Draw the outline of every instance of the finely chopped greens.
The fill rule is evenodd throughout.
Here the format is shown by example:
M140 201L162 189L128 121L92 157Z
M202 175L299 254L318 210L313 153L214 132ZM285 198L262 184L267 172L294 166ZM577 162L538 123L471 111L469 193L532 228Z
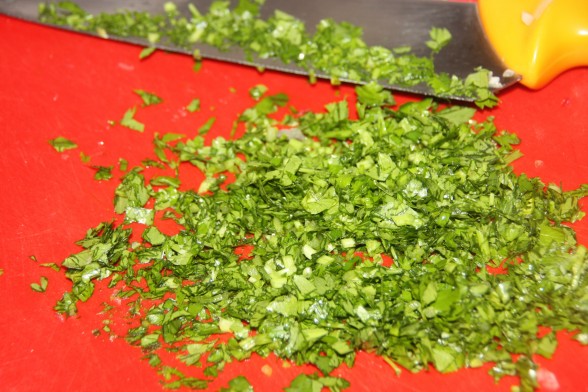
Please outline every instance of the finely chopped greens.
M454 106L442 109L431 99L395 107L393 96L373 81L408 85L426 82L438 95L470 94L482 108L497 103L488 89L488 71L479 70L464 81L434 72L431 58L417 58L404 48L392 50L364 45L358 27L325 19L311 36L300 21L279 11L265 21L258 16L262 1L241 0L234 10L226 1L214 1L207 14L190 5L191 19L183 18L170 2L161 16L132 12L90 15L70 1L40 6L41 20L107 35L142 37L152 43L169 42L187 49L200 42L225 50L239 46L249 57L274 58L300 65L312 75L326 72L333 82L355 80L367 83L357 89L357 117L351 116L348 101L332 102L320 113L289 113L278 122L276 112L288 104L286 94L270 95L262 84L248 91L255 104L239 116L237 128L245 128L244 136L234 140L219 137L204 142L216 119L205 121L195 135L155 134L155 157L135 167L119 162L124 175L113 196L119 223L105 222L89 230L79 244L83 249L61 263L73 285L54 309L72 316L93 294L98 280L110 287L129 309L126 339L146 351L146 358L161 374L169 388L187 387L204 390L227 363L270 353L298 364L313 364L319 372L294 378L287 391L344 390L350 383L332 374L342 364L352 365L359 349L379 354L396 370L419 371L433 366L442 373L492 362L491 376L518 375L522 391L537 387L535 355L550 357L557 347L556 331L569 330L582 345L588 343L588 256L585 247L576 244L574 231L564 224L584 217L577 201L588 194L588 184L567 192L534 178L514 174L509 164L520 156L515 135L497 130L491 120L473 122L474 109ZM142 133L146 126L135 118L136 111L162 102L162 98L144 90L134 90L144 104L130 108L118 124ZM179 166L196 166L206 177L200 184L182 184ZM436 54L451 38L445 29L433 28L427 46ZM197 377L187 375L161 358L165 351L187 366L203 366ZM253 388L243 376L232 379L226 390L249 391ZM115 165L95 167L97 179L109 180ZM56 149L75 148L75 143L57 138L50 142ZM195 97L184 109L191 113L199 111L201 100ZM163 218L177 223L175 235L163 229ZM42 278L30 288L43 292L48 282ZM161 175L146 175L147 168L162 170ZM140 55L146 58L155 48L149 46Z
M375 81L392 85L407 87L422 84L427 86L433 94L442 97L463 97L473 99L481 107L491 107L497 103L497 99L489 89L490 72L483 69L474 70L464 79L435 71L432 56L443 48L451 39L449 31L440 27L433 27L426 45L431 49L432 57L419 57L414 55L408 47L390 49L379 46L368 46L362 38L362 29L349 23L323 19L316 25L316 32L310 33L302 21L282 11L276 11L271 17L264 19L259 16L263 0L240 0L235 8L231 8L231 1L214 0L206 13L189 3L189 16L181 15L173 3L165 3L162 14L155 15L145 12L123 10L116 13L90 14L73 2L65 1L40 5L39 17L42 22L67 26L76 30L91 32L103 36L143 38L151 45L170 45L192 51L196 60L202 57L196 45L206 45L225 51L237 48L243 52L247 61L255 63L255 59L276 59L287 64L294 64L309 74L312 81L318 75L326 75L336 85L342 80L358 82ZM140 57L145 58L153 53L155 46L149 46L142 51Z
M70 315L93 294L96 281L104 279L128 302L134 322L126 340L143 348L171 387L204 388L230 362L272 353L297 364L312 363L321 373L297 377L287 390L294 391L347 388L348 382L329 374L342 364L352 365L358 350L376 352L398 370L398 365L415 372L432 366L443 373L493 362L492 376L519 375L522 391L536 388L534 354L550 357L557 347L556 331L571 330L582 344L588 340L588 256L585 247L576 244L574 231L563 224L583 217L577 201L588 194L588 185L567 192L534 178L515 175L508 164L519 156L516 136L496 129L491 120L472 122L473 109L453 106L441 110L433 100L405 104L394 110L391 94L374 83L357 88L357 119L351 119L348 101L329 103L323 113L291 113L278 122L275 112L288 101L283 94L271 95L257 85L250 93L256 104L238 117L245 134L236 140L215 137L209 145L201 134L187 139L175 134L155 136L156 155L174 171L181 165L194 165L206 175L198 190L180 190L181 178L149 183L141 166L128 170L115 192L115 210L126 224L101 223L77 243L84 249L62 262L74 287L57 303L56 310ZM162 365L159 350L169 350L184 364L204 367L201 377L186 376L174 367ZM158 215L176 222L181 229L170 236L158 228ZM130 242L132 231L138 231L142 240ZM246 388L249 383L240 379L233 382ZM233 173L236 180L227 184L228 173ZM287 137L302 132L306 138Z

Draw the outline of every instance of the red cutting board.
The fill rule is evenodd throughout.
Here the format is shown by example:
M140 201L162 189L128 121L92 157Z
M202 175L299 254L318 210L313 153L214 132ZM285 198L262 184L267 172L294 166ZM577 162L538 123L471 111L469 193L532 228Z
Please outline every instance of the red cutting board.
M2 218L0 224L0 291L0 391L160 391L160 376L142 359L143 353L120 339L111 339L107 334L93 335L92 331L102 326L101 304L112 294L105 289L81 307L79 316L63 320L51 308L70 285L61 273L39 267L38 263L59 262L78 249L73 242L83 237L87 229L114 217L112 197L117 180L98 182L93 179L94 171L80 160L80 151L91 157L91 165L114 165L122 156L133 165L152 155L152 134L174 132L193 135L210 115L218 118L211 135L227 135L237 114L252 103L247 90L255 84L264 83L273 93L286 92L297 110L321 110L325 103L354 95L351 85L335 88L323 81L310 86L305 78L257 70L206 60L200 72L193 72L191 58L159 52L143 62L138 59L140 48L47 28L0 16L0 166ZM516 132L523 140L520 148L526 156L514 164L517 170L570 189L588 181L588 68L567 72L543 90L534 92L518 86L501 94L502 106L483 115L495 115L498 126ZM361 352L354 368L337 371L352 383L351 391L508 391L514 380L507 378L496 386L484 368L441 375L433 371L412 375L405 371L399 377L380 359ZM560 346L552 360L539 359L543 391L587 391L588 350L561 333ZM311 368L286 367L280 359L255 359L230 365L211 389L217 389L237 374L245 374L259 391L277 391L302 371L311 372ZM119 120L128 108L141 104L133 89L155 92L165 100L163 105L138 111L137 118L148 125L144 134L108 125L108 120ZM48 140L62 135L77 142L80 148L59 154L49 146ZM32 292L30 284L43 276L50 280L46 294ZM183 108L194 98L201 98L202 111L189 116ZM588 221L575 224L580 242L588 245ZM269 376L262 372L263 365L272 372Z

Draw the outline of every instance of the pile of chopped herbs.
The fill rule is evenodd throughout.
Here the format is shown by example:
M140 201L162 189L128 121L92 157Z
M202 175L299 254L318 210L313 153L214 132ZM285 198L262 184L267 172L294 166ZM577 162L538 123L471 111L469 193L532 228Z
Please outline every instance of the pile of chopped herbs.
M451 39L449 31L442 28L433 28L430 33L431 38L426 44L431 50L431 57L421 57L414 55L409 47L390 49L384 47L367 45L362 37L362 29L349 23L325 19L319 22L314 33L309 33L303 21L284 12L277 11L267 19L260 18L260 8L265 0L240 0L237 6L232 9L230 1L214 0L206 12L202 12L193 3L188 5L189 15L180 14L173 3L165 3L162 14L153 15L147 12L122 10L116 13L90 14L74 2L67 1L40 5L39 18L42 22L69 27L76 30L89 32L103 36L140 38L152 45L141 54L147 57L157 46L182 48L200 58L199 45L207 45L223 51L238 49L243 51L246 60L252 63L257 59L277 59L283 63L295 65L309 74L312 81L318 75L329 77L332 83L337 84L341 81L366 82L374 81L399 87L426 85L433 95L441 97L461 97L472 98L481 107L489 107L497 104L497 99L489 89L490 72L483 69L474 70L464 79L444 73L436 73L432 56L441 50Z
M350 383L330 374L342 364L352 365L359 349L376 353L398 370L399 366L416 372L433 366L442 373L492 362L491 376L517 375L525 392L537 388L535 354L550 358L557 346L556 331L570 330L579 342L588 344L588 257L586 248L576 243L574 231L564 224L584 217L577 200L588 195L588 184L567 193L536 178L515 175L509 164L520 156L515 135L497 130L491 120L473 121L474 109L456 106L441 108L432 99L395 106L392 96L374 81L403 85L426 83L439 95L463 94L478 99L478 106L492 106L496 101L488 89L488 72L481 70L464 80L434 73L432 58L417 58L405 49L392 50L366 46L357 27L324 19L310 36L302 22L280 11L265 21L258 16L262 1L241 0L234 10L227 1L215 1L205 15L191 4L189 20L179 14L174 4L166 3L163 16L132 12L91 15L70 1L40 6L40 20L106 36L143 37L153 44L170 43L187 49L200 42L222 49L241 48L249 58L274 58L303 67L311 75L326 73L332 81L351 80L367 82L357 89L357 116L351 116L348 101L331 102L322 113L289 113L279 120L276 111L288 103L285 94L269 95L263 85L249 91L256 104L239 115L237 127L246 130L241 138L204 140L214 121L207 121L193 139L174 134L156 135L154 142L157 159L127 170L114 194L114 208L120 219L99 224L77 243L84 249L61 263L74 287L56 304L56 310L72 316L92 295L98 281L104 281L130 308L129 318L135 322L126 335L129 342L142 347L171 387L205 389L227 363L273 354L298 364L313 364L319 372L294 378L287 391L342 390ZM165 365L159 355L166 351L188 366L205 366L201 377L186 376L176 368ZM183 184L178 168L193 165L206 176L202 184ZM450 37L441 29L432 29L429 47L437 53ZM126 113L119 125L141 132L145 125L134 119L135 107ZM250 383L242 376L232 379L228 390L250 390ZM162 102L155 94L136 89L147 107ZM95 167L97 180L111 179L113 166ZM65 138L50 141L57 151L77 146ZM179 228L172 235L161 229L165 219ZM148 176L145 168L159 167L164 175ZM41 280L32 290L43 291L48 282ZM200 109L198 98L189 105L190 112Z
M154 141L158 165L176 173L181 165L193 165L206 175L204 182L181 189L180 176L146 176L143 166L130 168L116 189L113 206L122 223L101 223L78 242L84 250L67 258L62 264L74 287L57 303L56 310L70 315L91 296L98 280L107 280L108 286L132 303L137 324L128 331L127 341L142 347L173 387L204 388L229 362L273 354L298 364L313 364L320 373L298 376L289 387L289 391L342 390L349 382L329 375L342 364L352 365L359 349L376 353L392 364L415 372L433 366L442 373L492 362L491 376L518 375L523 391L536 388L534 354L550 358L557 346L556 331L569 330L582 344L588 343L588 257L586 248L576 243L574 230L563 224L583 217L577 201L588 194L588 184L568 192L524 175L516 176L509 164L521 155L513 146L520 142L515 135L497 130L490 119L480 122L472 120L475 109L455 106L441 109L432 99L395 106L390 94L374 83L357 88L357 119L352 117L346 100L328 104L324 112L292 113L278 117L275 112L288 101L284 94L270 95L263 89L251 90L257 102L238 117L245 134L234 140L218 137L208 144L202 134L186 139L174 134L157 135ZM176 369L160 365L161 350L172 352L184 364L205 367L202 378L186 376ZM163 234L157 215L174 222L179 228L174 235ZM242 376L232 381L236 385L250 385ZM133 230L141 236L141 241L130 241Z

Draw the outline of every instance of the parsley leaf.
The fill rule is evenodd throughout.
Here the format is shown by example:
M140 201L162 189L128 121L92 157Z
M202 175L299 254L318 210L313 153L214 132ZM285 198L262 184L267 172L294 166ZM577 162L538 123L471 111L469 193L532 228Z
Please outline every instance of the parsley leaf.
M200 99L196 99L198 98L194 99L186 106L186 110L188 110L188 112L192 113L196 112L200 110Z
M244 376L238 376L229 381L229 385L228 388L221 388L221 392L253 392L254 390L252 386Z
M289 64L295 64L309 75L311 82L319 75L328 78L335 86L343 80L368 83L375 82L407 87L413 86L421 83L430 87L432 93L441 97L461 96L475 99L481 108L496 105L497 101L487 85L475 84L448 74L435 72L433 57L417 57L406 47L390 49L379 46L369 47L362 38L362 29L347 22L337 22L329 18L319 21L313 34L307 30L304 22L282 11L277 11L267 18L262 18L259 9L262 1L242 0L232 10L229 3L219 0L211 2L208 12L201 12L194 6L190 6L190 18L180 14L173 3L165 3L163 8L164 14L151 14L144 12L123 11L110 14L90 14L75 4L66 1L55 4L42 4L39 10L39 18L43 22L67 26L75 30L99 32L103 35L142 38L151 45L141 50L140 59L146 58L154 52L156 44L169 44L194 54L196 71L201 65L201 54L196 45L207 45L222 51L238 48L243 51L248 62L254 63L256 59L276 59ZM430 31L430 39L426 43L433 56L451 41L451 35L447 29L434 27Z
M48 284L48 280L46 277L42 276L40 279L40 283L31 283L30 288L34 291L42 293L45 292Z
M451 34L448 29L443 28L439 28L433 27L430 31L430 40L425 43L434 53L440 52L442 48L448 44L451 40Z
M98 181L106 180L110 180L112 178L112 174L113 166L96 166L92 168L96 171L96 172L94 176L94 179Z
M58 152L63 152L70 149L74 149L78 147L78 145L74 142L64 137L59 136L57 138L49 140L49 144Z
M142 49L139 55L139 59L143 60L144 59L152 55L157 49L157 48L152 46L150 47L146 47Z
M140 96L143 102L143 106L149 106L158 104L162 102L162 99L156 95L152 93L146 91L144 90L138 89L133 91Z
M135 107L128 109L123 116L122 120L120 121L120 125L130 129L133 130L140 132L144 132L145 126L143 123L141 123L134 118L137 109L138 108Z

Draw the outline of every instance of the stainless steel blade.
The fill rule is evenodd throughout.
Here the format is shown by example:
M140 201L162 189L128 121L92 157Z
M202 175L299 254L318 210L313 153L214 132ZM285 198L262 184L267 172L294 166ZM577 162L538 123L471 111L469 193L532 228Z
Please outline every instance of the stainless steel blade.
M519 81L519 76L509 74L506 67L495 53L487 41L480 23L475 3L457 3L435 0L318 0L312 1L266 0L262 10L262 16L267 17L277 10L282 10L304 21L308 29L312 29L321 19L331 18L337 21L345 21L361 27L364 32L364 39L367 44L392 48L409 45L417 55L428 56L430 52L425 43L429 38L428 33L433 26L447 28L453 36L451 41L435 58L435 65L437 72L444 72L462 78L473 72L475 68L481 66L491 71L499 80L492 90L497 91ZM144 11L156 14L163 12L163 2L151 0L126 0L122 1L106 0L79 0L75 2L90 13L111 13L122 10ZM238 49L222 52L208 46L199 45L199 49L204 57L299 74L307 73L301 68L272 59L257 59L252 63L246 60L242 51ZM31 21L37 21L39 0L0 0L0 13ZM203 10L207 9L212 0L178 0L174 2L181 12L189 15L187 6L190 2ZM409 87L394 85L388 85L392 89L406 92L429 95L434 95L428 86L418 85ZM169 51L192 54L189 50L162 44L156 46ZM148 45L147 40L112 37L110 38L141 45ZM464 97L450 97L458 100Z

